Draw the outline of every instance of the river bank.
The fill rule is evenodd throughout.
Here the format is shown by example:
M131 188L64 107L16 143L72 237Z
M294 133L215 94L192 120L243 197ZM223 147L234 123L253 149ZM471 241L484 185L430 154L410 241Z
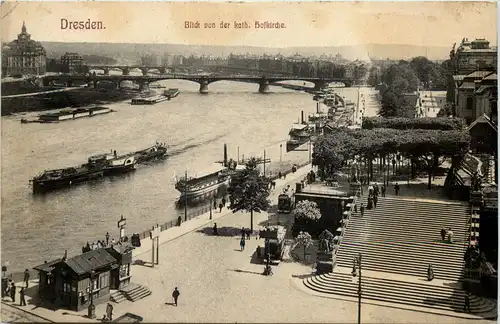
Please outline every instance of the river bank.
M70 107L74 108L83 107L95 104L103 104L128 100L135 97L139 94L137 90L121 89L103 89L79 88L68 91L30 96L26 96L5 98L1 98L1 116L30 112L43 111Z

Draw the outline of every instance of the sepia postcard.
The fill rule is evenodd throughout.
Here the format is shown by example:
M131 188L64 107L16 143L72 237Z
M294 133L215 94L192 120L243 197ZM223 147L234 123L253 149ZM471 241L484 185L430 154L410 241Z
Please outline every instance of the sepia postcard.
M2 323L50 322L329 323L497 323L498 223L498 94L497 71L498 19L496 2L106 2L3 2L1 6L1 209Z

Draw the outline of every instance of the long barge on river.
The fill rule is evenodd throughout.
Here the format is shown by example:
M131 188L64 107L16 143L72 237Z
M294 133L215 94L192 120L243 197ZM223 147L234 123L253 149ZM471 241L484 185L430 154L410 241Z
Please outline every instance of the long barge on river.
M107 114L113 112L113 110L109 108L103 107L94 107L90 108L86 108L66 109L51 113L42 114L38 116L38 119L32 120L25 119L21 119L21 123L57 123L63 121L78 119L78 118L93 117L99 115Z
M179 89L175 88L171 88L171 89L166 90L161 94L147 97L135 98L131 100L131 104L134 105L152 105L161 102L169 100L178 96L180 92Z
M100 179L106 176L110 176L134 171L136 168L136 164L144 163L166 157L167 153L167 148L165 144L161 143L157 144L146 149L121 155L118 155L116 151L110 153L98 154L89 157L87 163L79 166L44 171L41 175L34 177L30 182L33 189L33 193L40 193L70 186L74 184Z

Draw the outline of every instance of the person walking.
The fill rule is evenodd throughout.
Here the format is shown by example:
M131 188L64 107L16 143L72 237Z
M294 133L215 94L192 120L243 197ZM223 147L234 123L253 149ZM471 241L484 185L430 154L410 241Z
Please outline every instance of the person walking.
M365 216L364 215L365 208L363 203L361 203L360 210L361 216Z
M443 226L440 232L440 234L442 238L443 243L445 241L447 232L445 228Z
M27 289L29 285L30 273L28 269L25 269L24 273L24 277L23 281L25 284L25 285Z
M105 238L106 240L106 247L109 246L109 240L110 236L109 232L106 232Z
M433 268L431 264L429 264L427 271L427 277L428 281L432 281L434 278L434 273Z
M465 312L467 312L465 311L470 312L470 295L469 297L470 293L468 292L466 292L465 297L465 301L463 311Z
M226 200L223 196L221 203L222 202L223 207L227 206L226 205Z
M244 227L242 227L241 232L242 239L245 239L246 235L246 231Z
M180 293L177 287L176 286L172 294L172 295L174 302L175 306L179 305L178 304L178 298L180 295Z
M107 320L111 322L112 321L113 311L113 306L112 304L108 302L106 308L106 312Z
M26 306L25 295L25 289L23 286L20 291L20 306Z
M217 223L214 223L213 230L213 235L218 235L218 232Z
M375 209L377 206L378 199L378 195L374 195L373 198L373 203Z
M216 211L217 207L217 201L218 200L214 199L213 206L213 207Z
M9 293L10 293L10 296L12 300L12 302L15 302L16 288L15 284L14 283L13 281L11 284L11 285Z
M221 203L223 202L219 203L219 207L220 213L222 212L223 204Z
M398 196L400 191L400 187L398 183L397 182L394 186L395 195Z
M453 236L454 234L450 227L448 230L447 234L448 236L448 241L449 243L453 243Z
M244 251L245 245L245 240L243 237L240 241L240 247L241 251Z
M382 184L381 191L382 197L385 197L386 195L386 188L385 183L383 186Z

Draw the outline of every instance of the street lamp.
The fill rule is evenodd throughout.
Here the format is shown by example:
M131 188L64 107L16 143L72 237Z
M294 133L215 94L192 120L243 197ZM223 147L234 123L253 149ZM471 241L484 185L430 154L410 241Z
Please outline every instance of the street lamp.
M93 281L95 273L95 272L92 268L90 275L90 284L87 289L89 294L90 294L90 303L88 307L88 318L93 319L96 317L95 312L95 306L93 302L93 287L94 281Z
M280 144L280 165L282 162L282 144Z
M357 276L358 278L358 324L362 323L361 322L361 303L362 291L361 280L362 282L361 264L362 256L360 252L358 255L359 256L354 258L353 263L353 268L352 272L353 280L353 282Z

